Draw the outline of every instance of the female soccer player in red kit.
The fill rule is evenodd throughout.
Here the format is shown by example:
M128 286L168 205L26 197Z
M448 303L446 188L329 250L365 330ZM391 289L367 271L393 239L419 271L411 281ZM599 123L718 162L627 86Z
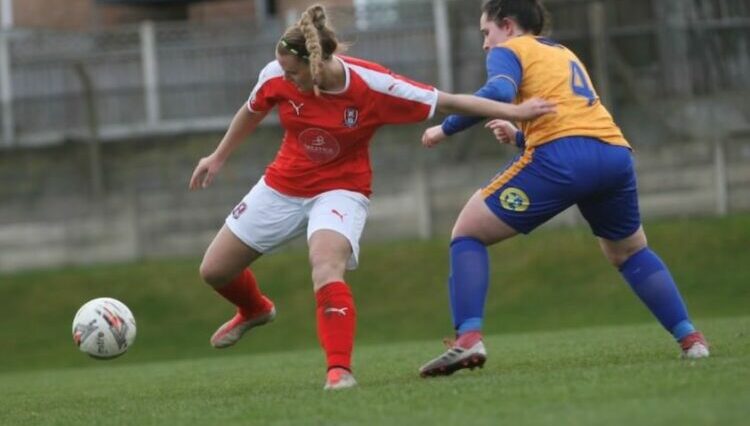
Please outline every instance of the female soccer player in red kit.
M359 241L367 216L372 179L368 147L374 133L381 125L417 122L429 119L436 110L517 120L527 120L553 111L552 105L538 99L515 106L467 95L448 94L394 74L380 65L336 54L338 46L335 34L327 25L324 8L316 4L307 9L298 23L287 30L276 46L276 58L263 69L246 105L240 108L215 151L199 161L190 181L190 189L207 188L233 150L250 134L273 107L277 107L285 134L275 160L267 167L265 174L228 216L225 223L208 248L200 267L201 278L237 307L237 314L214 333L210 343L217 348L232 346L250 328L270 322L276 315L274 304L262 294L248 266L262 255L306 231L317 309L318 335L327 360L326 389L348 388L357 384L351 373L351 355L354 341L356 311L351 292L344 280L345 271L356 268L359 258Z

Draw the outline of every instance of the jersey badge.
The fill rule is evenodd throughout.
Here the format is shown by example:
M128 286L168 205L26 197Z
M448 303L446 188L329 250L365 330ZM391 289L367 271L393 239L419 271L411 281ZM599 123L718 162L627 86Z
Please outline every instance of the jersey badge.
M344 112L344 119L343 123L346 127L351 128L355 127L357 125L358 115L358 109L355 107L347 107Z
M522 212L527 210L530 204L529 198L525 192L518 188L510 187L502 191L499 197L501 204L504 209L516 212Z

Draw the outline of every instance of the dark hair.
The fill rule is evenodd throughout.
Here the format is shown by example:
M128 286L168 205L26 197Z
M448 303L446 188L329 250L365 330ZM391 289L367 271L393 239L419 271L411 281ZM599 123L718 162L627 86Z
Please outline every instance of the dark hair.
M513 18L523 30L538 35L547 30L549 19L548 13L539 0L487 0L482 7L482 12L487 15L487 19L499 24L505 18Z
M294 55L309 63L314 82L320 81L320 72L322 68L322 61L329 59L337 50L339 46L334 30L327 25L327 19L324 7L318 4L308 7L297 23L287 29L277 45L277 53L284 55Z

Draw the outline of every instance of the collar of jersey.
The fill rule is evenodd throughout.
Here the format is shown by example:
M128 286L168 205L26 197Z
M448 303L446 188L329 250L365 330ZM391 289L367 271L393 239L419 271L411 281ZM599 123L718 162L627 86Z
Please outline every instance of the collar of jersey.
M341 94L347 91L349 87L350 83L350 71L345 61L333 54L333 58L340 62L344 68L345 76L345 84L343 88L339 90L335 91L320 90L319 92L334 95Z

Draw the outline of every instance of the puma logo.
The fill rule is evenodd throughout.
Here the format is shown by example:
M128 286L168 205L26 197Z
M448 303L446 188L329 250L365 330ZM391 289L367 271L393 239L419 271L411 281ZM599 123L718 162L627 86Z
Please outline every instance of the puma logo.
M338 308L333 307L329 307L324 310L324 314L327 315L331 313L336 313L342 316L346 316L346 312L348 309L348 307Z
M343 223L344 220L344 215L345 217L346 213L341 213L335 209L332 209L331 212L332 213L336 215L340 218Z
M289 100L287 101L291 104L294 109L297 116L300 116L300 111L304 104L305 103L301 103L298 105L293 102L295 101Z

